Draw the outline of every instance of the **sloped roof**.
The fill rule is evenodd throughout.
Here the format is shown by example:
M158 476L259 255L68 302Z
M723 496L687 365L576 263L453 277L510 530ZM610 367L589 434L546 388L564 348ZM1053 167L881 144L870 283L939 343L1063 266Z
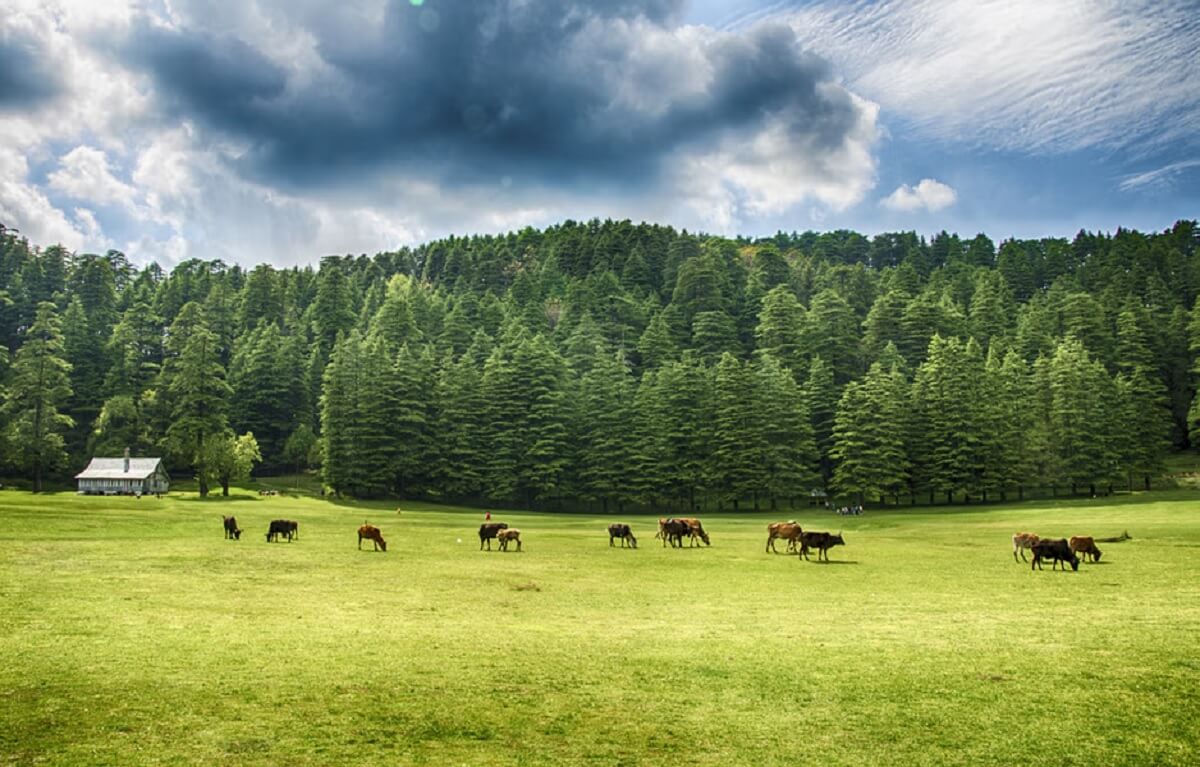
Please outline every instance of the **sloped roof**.
M124 471L124 458L93 458L85 470L76 475L75 479L145 479L154 474L161 462L162 458L129 458L129 472Z

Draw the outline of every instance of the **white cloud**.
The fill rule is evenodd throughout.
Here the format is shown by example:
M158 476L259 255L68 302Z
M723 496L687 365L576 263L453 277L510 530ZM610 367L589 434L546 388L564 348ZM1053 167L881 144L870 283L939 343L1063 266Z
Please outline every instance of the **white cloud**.
M1149 152L1182 140L1195 142L1200 116L1200 57L1195 53L1198 30L1193 0L1130 0L1121 3L1080 0L889 0L876 3L831 0L784 11L775 5L743 17L743 25L773 13L785 14L802 41L819 54L830 58L854 91L877 102L925 137L1017 151L1068 151L1090 147L1120 147Z
M136 201L137 193L134 188L113 176L106 153L89 146L77 146L59 159L59 169L51 173L48 178L50 188L78 200L90 202L100 206L120 206L136 214L138 208Z
M883 206L895 211L908 212L924 209L929 212L934 212L953 205L957 200L957 193L953 188L936 180L927 178L922 180L914 187L903 184L880 202Z
M1123 191L1130 191L1149 186L1169 185L1174 179L1184 172L1192 168L1200 167L1200 159L1191 159L1171 163L1151 170L1127 176L1120 181L1119 188Z

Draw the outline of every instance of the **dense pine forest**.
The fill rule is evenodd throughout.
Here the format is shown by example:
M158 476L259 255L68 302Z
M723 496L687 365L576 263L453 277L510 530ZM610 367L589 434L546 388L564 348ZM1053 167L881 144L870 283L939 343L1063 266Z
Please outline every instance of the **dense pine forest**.
M806 499L820 489L847 501L900 503L1013 499L1035 488L1064 494L1148 486L1168 452L1200 440L1200 401L1193 407L1200 370L1200 230L1187 220L1162 233L1077 234L1073 239L1010 240L890 233L868 238L849 230L732 240L625 221L568 222L542 231L447 239L369 257L326 257L317 268L240 267L213 260L136 268L120 253L82 254L32 245L12 230L0 230L0 472L33 482L64 481L93 455L164 455L176 476L197 478L203 493L255 473L318 470L330 492L358 497L390 496L548 508L564 506L753 508Z

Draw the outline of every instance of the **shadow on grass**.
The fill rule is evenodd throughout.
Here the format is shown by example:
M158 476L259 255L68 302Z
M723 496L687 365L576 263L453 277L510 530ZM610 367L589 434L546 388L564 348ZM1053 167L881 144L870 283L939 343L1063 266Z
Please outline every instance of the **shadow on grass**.
M823 565L857 565L860 563L855 560L831 560L825 561L803 560L812 564Z
M185 496L174 499L186 503L206 503L219 504L236 502L255 501L260 499L256 497L243 495L233 495L227 496L215 495L211 495L207 497L191 496Z

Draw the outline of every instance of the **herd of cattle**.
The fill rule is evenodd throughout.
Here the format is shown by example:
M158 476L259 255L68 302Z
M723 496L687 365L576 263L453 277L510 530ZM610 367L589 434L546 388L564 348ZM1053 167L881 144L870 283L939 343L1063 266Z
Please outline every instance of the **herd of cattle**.
M1024 554L1027 549L1033 553L1031 569L1043 569L1042 561L1052 560L1052 571L1061 564L1064 573L1068 564L1077 572L1082 556L1084 561L1099 562L1102 554L1092 537L1076 536L1066 539L1046 539L1032 533L1017 533L1012 536L1014 561L1031 562ZM795 521L769 523L765 552L777 554L776 540L787 541L787 553L797 553L807 561L811 550L816 550L819 561L829 561L828 549L846 544L841 533L806 531ZM662 547L683 548L685 536L690 547L712 543L700 520L693 518L660 518L655 538L662 540ZM522 551L521 531L502 522L486 522L479 527L480 550L491 550L491 540L496 540L500 551L508 551L510 544L515 542L517 552ZM289 543L298 539L298 521L278 519L270 521L266 539L268 543L286 539ZM615 523L608 526L610 548L619 540L622 547L637 548L637 541L629 524ZM387 551L387 545L379 528L365 523L358 530L358 547L361 551L363 540L372 541L374 551ZM223 517L225 539L240 540L242 530L233 516Z
M1100 562L1101 552L1092 536L1074 536L1069 539L1046 539L1032 533L1017 533L1012 536L1014 561L1017 562L1018 552L1022 561L1029 562L1024 553L1024 549L1029 549L1033 555L1031 569L1043 569L1042 564L1043 560L1052 560L1052 570L1057 568L1061 562L1064 573L1069 563L1073 571L1077 571L1081 560L1079 555L1083 555L1085 562L1089 557L1091 562Z

